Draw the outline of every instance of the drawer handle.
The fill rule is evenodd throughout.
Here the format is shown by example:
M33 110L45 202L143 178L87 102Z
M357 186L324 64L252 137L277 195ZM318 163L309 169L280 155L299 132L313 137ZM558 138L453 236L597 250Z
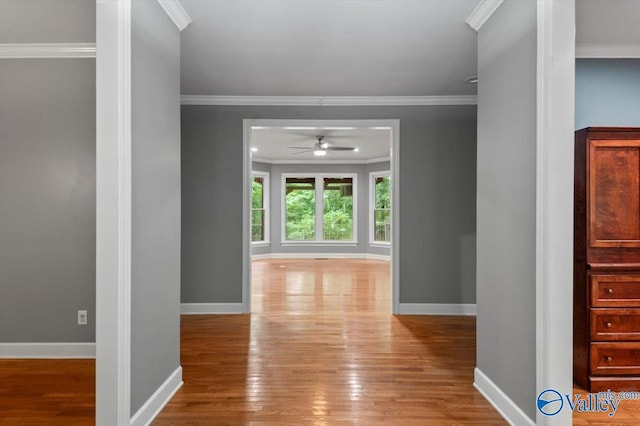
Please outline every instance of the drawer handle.
M612 361L612 357L610 356L605 356L605 358L604 358L606 362L610 362Z
M611 288L607 288L607 290L606 290L608 294L612 294L613 293L613 289Z
M611 328L612 327L612 323L610 322L606 322L605 325L607 328Z

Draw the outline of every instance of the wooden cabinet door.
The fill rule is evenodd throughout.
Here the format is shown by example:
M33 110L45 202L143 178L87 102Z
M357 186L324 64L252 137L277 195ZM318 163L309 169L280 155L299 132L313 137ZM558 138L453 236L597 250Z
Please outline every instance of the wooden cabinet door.
M590 139L589 144L588 167L588 202L589 210L588 239L590 247L631 247L636 248L640 247L640 140L604 140Z

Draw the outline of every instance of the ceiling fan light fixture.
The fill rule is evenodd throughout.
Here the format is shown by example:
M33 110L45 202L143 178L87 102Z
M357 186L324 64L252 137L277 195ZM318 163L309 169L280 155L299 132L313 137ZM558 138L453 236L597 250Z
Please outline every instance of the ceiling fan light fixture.
M317 149L319 150L315 150L314 153L315 156L322 156L326 155L327 151L322 149Z
M325 142L324 142L320 144L320 147L323 149L325 149L329 147L330 145L329 143Z
M477 84L478 82L478 77L477 75L474 75L467 77L464 81L469 84Z

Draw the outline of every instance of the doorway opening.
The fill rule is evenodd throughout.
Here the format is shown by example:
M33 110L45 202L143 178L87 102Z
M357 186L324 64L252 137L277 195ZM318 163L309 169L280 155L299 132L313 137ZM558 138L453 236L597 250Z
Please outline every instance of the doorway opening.
M245 119L243 123L243 286L242 298L243 312L252 312L252 252L256 258L294 258L320 261L329 258L388 259L390 267L390 312L398 313L399 297L399 120L275 120Z

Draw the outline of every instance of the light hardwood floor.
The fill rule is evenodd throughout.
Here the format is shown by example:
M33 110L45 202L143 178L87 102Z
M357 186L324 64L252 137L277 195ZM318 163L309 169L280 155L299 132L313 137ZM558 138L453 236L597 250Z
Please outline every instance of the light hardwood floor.
M153 425L341 425L400 425L507 424L472 386L475 361L475 317L395 316L390 314L388 262L364 260L270 260L253 262L253 315L182 316L181 358L185 384L155 421ZM91 360L0 360L0 425L93 425L95 363ZM640 424L640 401L623 401L615 417L598 414L575 414L575 425Z
M332 425L341 424L376 425L454 425L458 424L495 425L506 424L494 409L473 387L473 369L475 365L475 319L471 317L394 316L390 314L389 262L368 260L267 260L253 262L253 314L238 316L182 316L182 362L185 384L156 420L153 425L206 424Z

